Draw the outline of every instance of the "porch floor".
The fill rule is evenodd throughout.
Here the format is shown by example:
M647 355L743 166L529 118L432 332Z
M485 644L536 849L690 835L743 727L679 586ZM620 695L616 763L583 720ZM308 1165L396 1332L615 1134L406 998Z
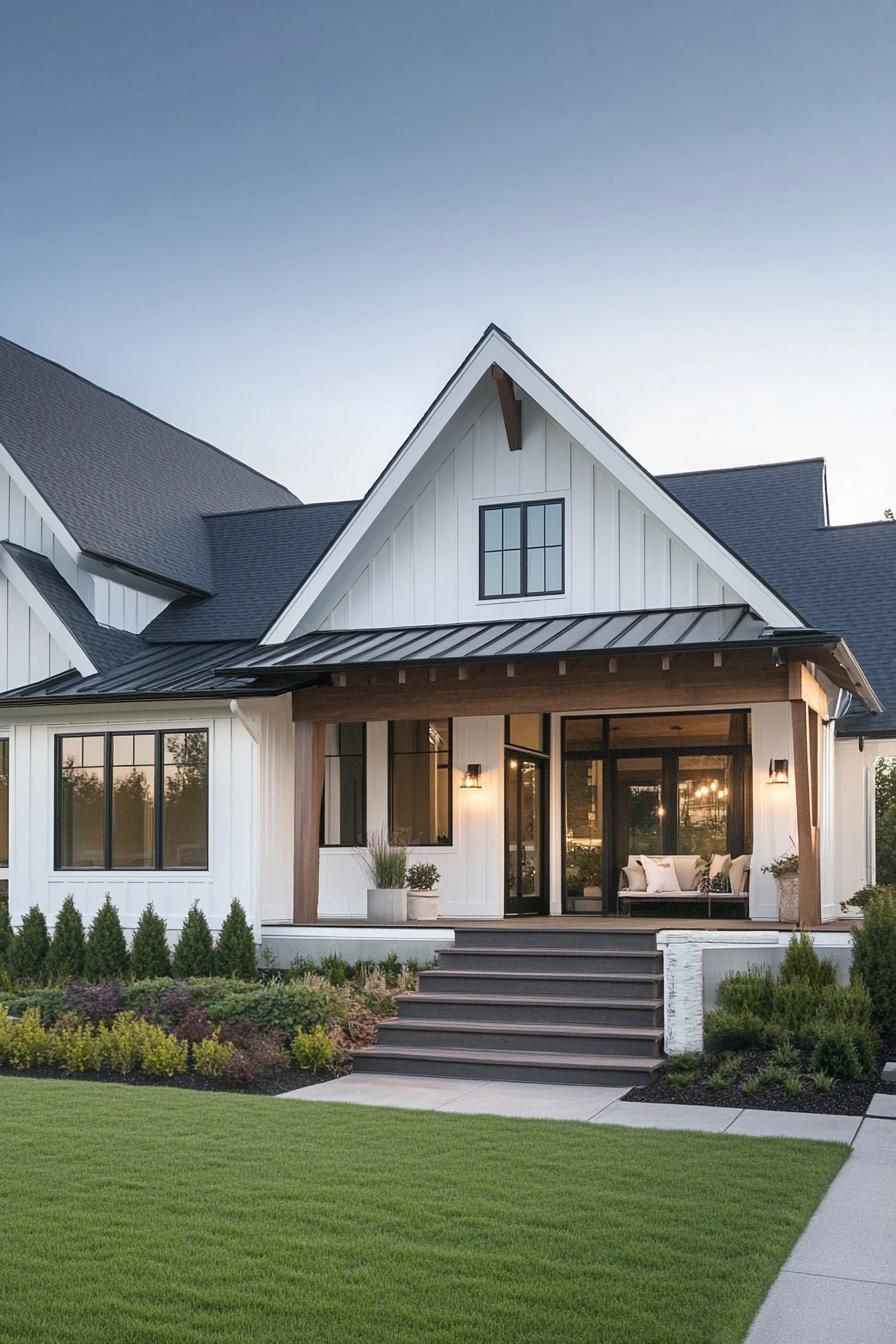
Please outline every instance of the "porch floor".
M290 921L262 921L262 928L281 931L318 931L331 928L385 929L402 930L407 932L483 928L505 929L515 927L554 929L569 928L656 932L679 929L715 930L719 931L736 930L796 930L797 924L790 922L733 919L620 917L569 915L523 917L489 920L446 919L397 923L376 922L360 918L322 918L310 924L295 924ZM825 932L848 931L855 926L856 920L839 919L810 926L810 931Z

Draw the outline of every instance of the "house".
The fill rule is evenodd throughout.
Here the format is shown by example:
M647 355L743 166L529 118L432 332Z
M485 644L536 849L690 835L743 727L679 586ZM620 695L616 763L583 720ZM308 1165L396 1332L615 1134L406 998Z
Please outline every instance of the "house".
M653 477L503 333L490 326L361 500L306 505L279 484L71 372L8 341L0 345L0 879L7 880L14 923L34 901L52 918L69 892L88 918L109 891L128 928L151 899L173 929L197 900L215 928L236 896L262 925L365 916L367 881L356 852L380 826L410 837L415 856L438 864L443 916L452 921L532 914L615 914L634 905L620 872L636 855L752 854L749 889L713 913L777 919L776 886L762 868L795 843L801 855L800 919L813 924L839 915L841 901L873 877L872 766L896 735L896 525L830 526L822 459Z

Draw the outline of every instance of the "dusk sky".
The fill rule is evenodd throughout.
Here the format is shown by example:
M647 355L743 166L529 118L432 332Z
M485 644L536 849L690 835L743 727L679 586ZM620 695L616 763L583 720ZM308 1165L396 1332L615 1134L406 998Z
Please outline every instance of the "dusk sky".
M711 3L372 0L331 4L289 1L0 0L0 331L282 479L306 501L362 494L489 321L498 323L653 472L826 455L834 522L874 519L896 504L896 184L896 6L893 2Z

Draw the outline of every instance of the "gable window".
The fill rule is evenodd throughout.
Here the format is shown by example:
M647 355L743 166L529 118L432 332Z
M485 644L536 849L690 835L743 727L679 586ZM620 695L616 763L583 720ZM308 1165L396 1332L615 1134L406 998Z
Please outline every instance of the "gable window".
M56 740L56 869L140 870L208 869L208 735L206 730L126 733L105 733L59 736Z
M0 869L8 868L9 862L9 739L0 739Z
M322 846L362 846L366 844L366 725L362 723L327 724L325 740L325 767L320 842Z
M446 845L451 843L451 797L452 761L451 721L447 719L433 720L409 720L393 722L389 724L389 830L393 841L418 846Z
M480 598L560 594L564 592L564 500L552 500L508 505L486 506L480 507Z

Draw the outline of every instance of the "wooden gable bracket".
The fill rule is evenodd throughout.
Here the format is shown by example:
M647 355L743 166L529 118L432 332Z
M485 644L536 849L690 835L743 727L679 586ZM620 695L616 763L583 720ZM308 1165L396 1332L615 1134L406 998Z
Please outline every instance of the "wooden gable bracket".
M518 451L522 450L522 402L515 397L513 381L507 373L497 364L491 364L491 374L497 385L498 392L509 451Z

